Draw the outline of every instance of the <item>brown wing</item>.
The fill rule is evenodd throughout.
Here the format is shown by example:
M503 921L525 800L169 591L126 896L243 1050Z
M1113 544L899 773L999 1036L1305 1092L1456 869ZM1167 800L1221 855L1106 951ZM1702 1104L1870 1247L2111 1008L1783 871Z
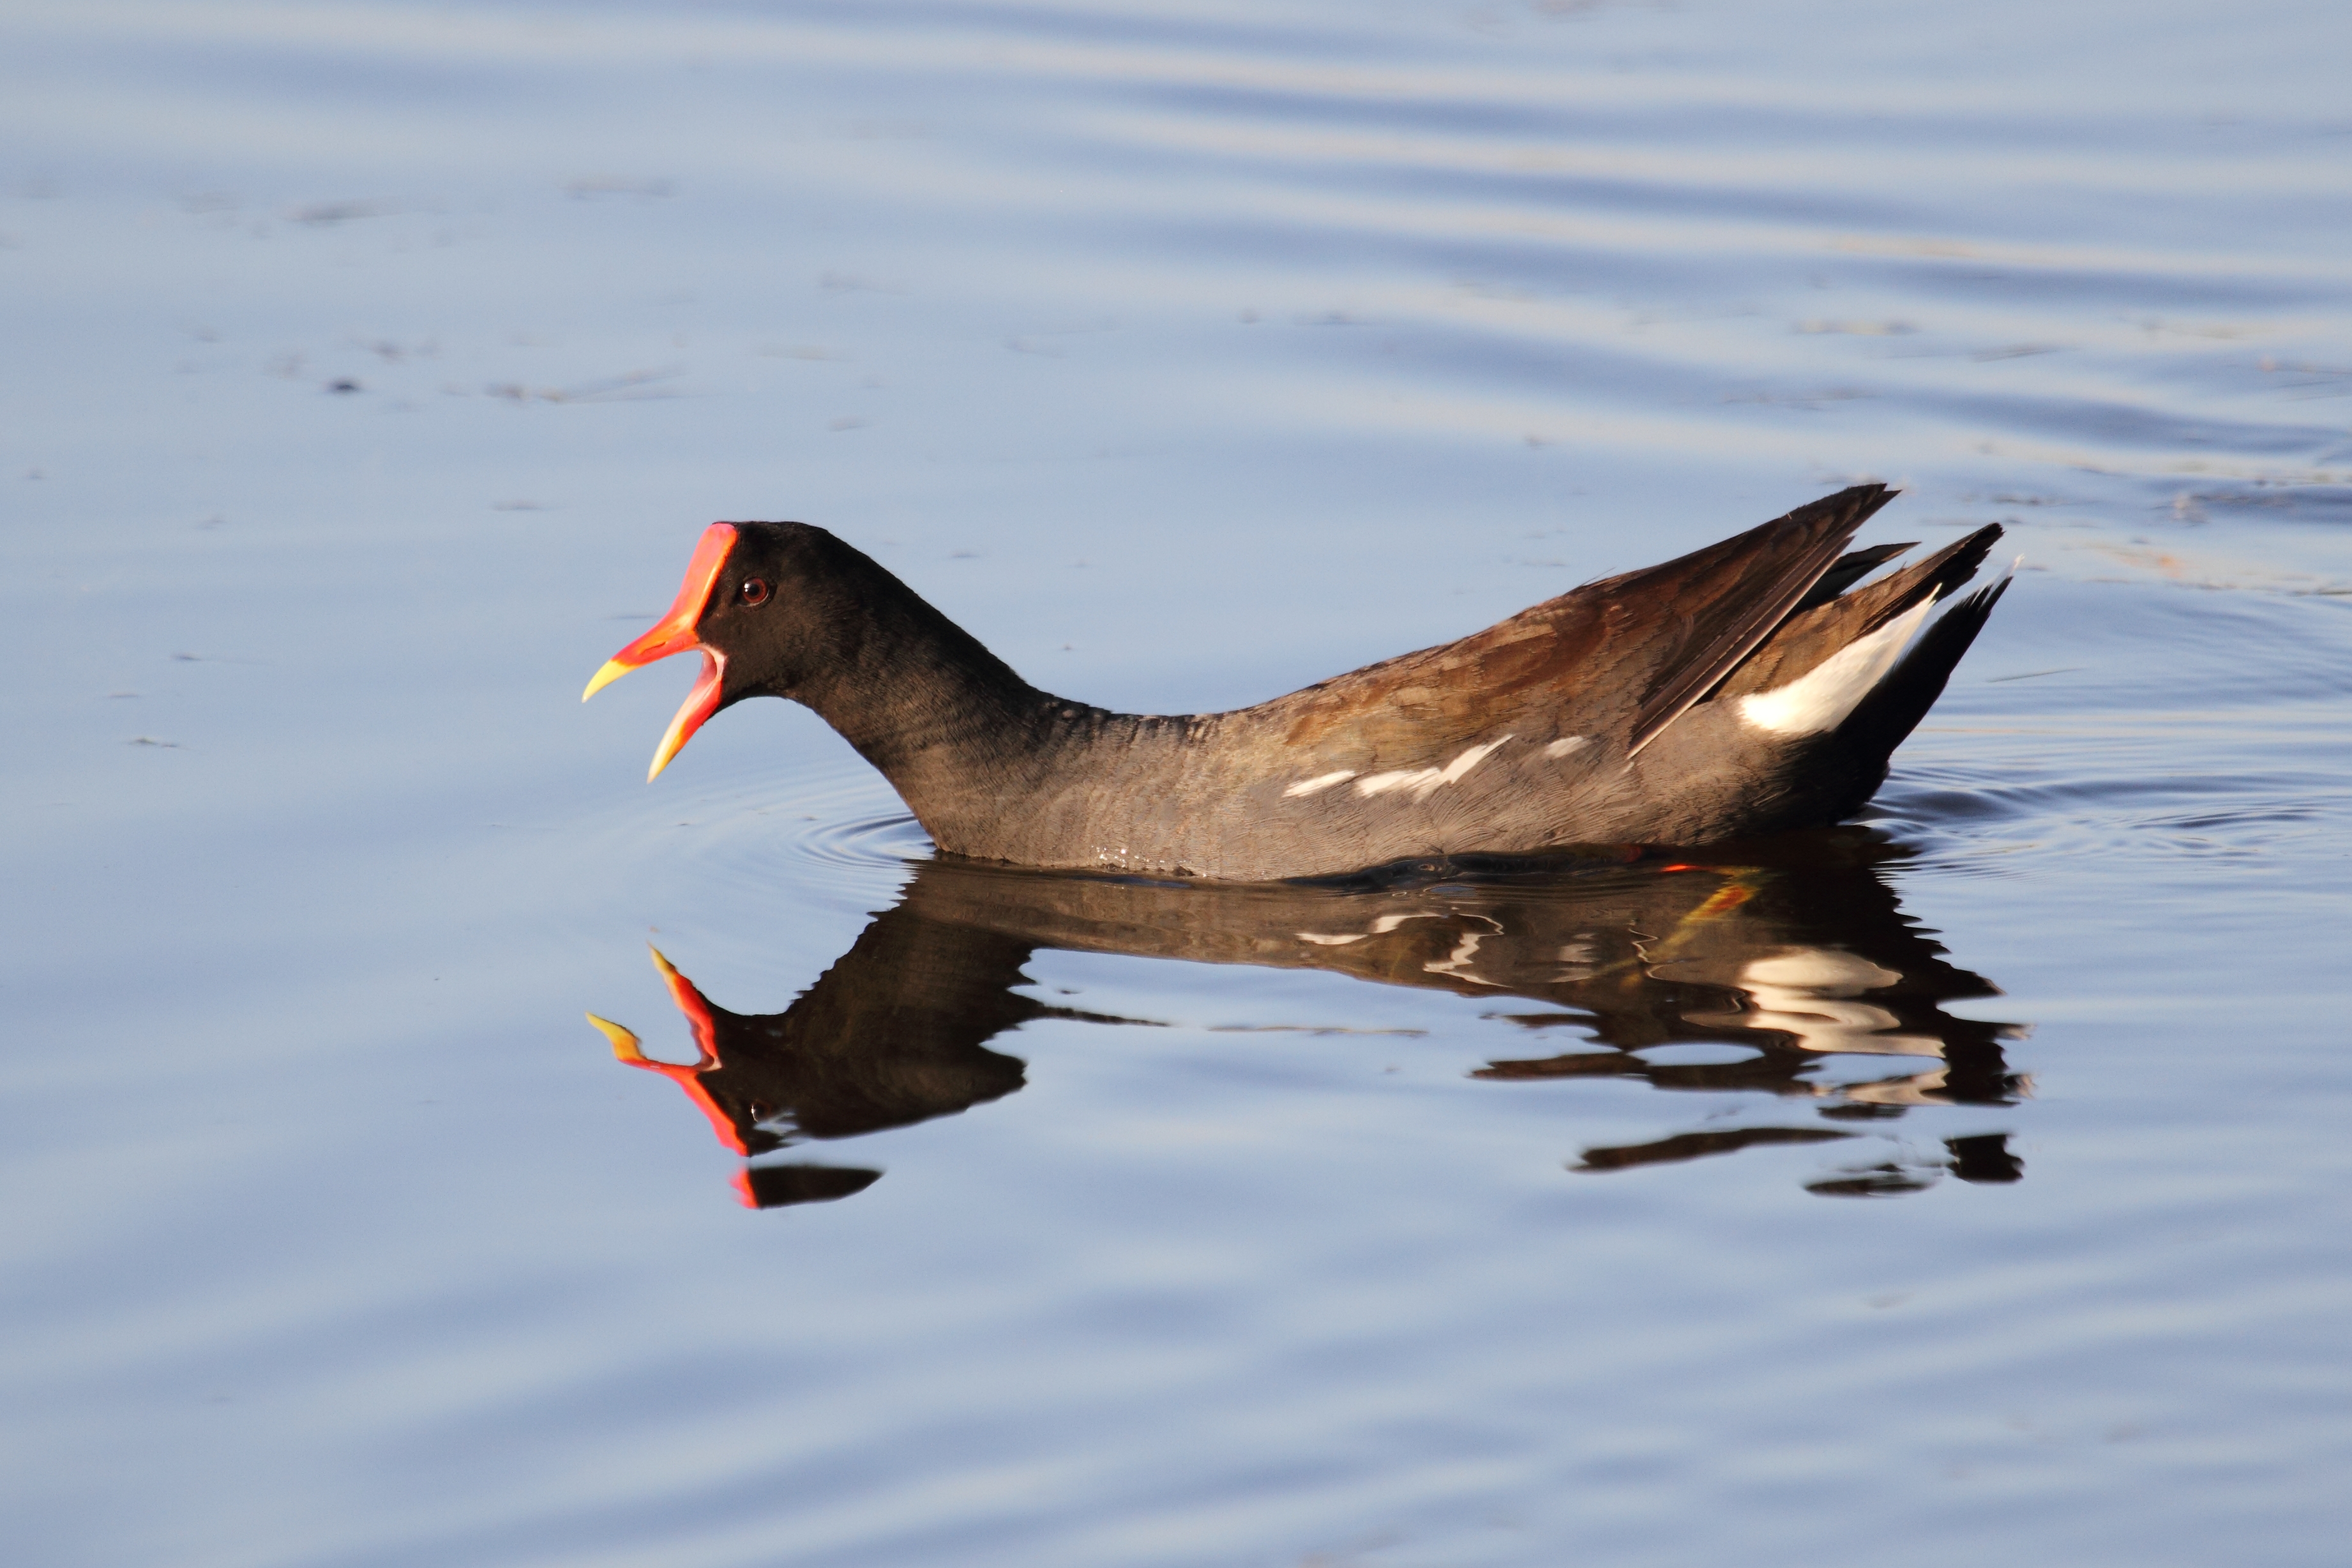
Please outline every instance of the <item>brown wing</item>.
M1454 643L1383 661L1267 703L1257 713L1276 723L1282 745L1318 752L1336 766L1407 766L1507 731L1532 739L1570 732L1620 738L1630 752L1646 744L1765 641L1835 563L1859 526L1892 497L1885 486L1852 487L1733 538L1657 566L1587 584Z

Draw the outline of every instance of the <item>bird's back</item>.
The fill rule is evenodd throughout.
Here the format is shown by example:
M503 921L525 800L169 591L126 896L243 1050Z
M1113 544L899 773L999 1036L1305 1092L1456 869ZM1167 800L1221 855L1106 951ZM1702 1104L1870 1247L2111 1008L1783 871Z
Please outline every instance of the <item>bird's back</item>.
M1895 663L1925 608L1971 574L2000 530L1989 529L1864 589L1836 593L1887 557L1884 549L1843 555L1853 533L1892 494L1874 485L1856 487L1671 563L1587 584L1454 642L1384 660L1244 710L1160 719L1073 709L1060 759L1039 777L1039 793L992 858L1254 880L1337 874L1405 858L1453 854L1530 852L1579 842L1693 842L1833 820L1859 807L1990 606L1980 605L1967 629ZM1838 683L1819 673L1864 643L1865 655L1893 647L1880 667ZM1766 700L1811 679L1827 692L1808 707ZM1903 703L1870 702L1882 680L1911 694Z

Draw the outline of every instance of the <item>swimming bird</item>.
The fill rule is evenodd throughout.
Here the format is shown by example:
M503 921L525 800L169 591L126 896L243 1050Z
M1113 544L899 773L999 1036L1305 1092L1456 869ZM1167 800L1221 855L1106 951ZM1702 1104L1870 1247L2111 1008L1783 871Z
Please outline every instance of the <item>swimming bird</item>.
M656 750L651 779L716 711L755 695L791 698L814 710L887 777L942 853L1035 867L1251 881L1335 876L1418 858L1533 853L1580 845L1689 845L1832 823L1856 813L1884 780L1891 752L1927 712L2009 583L2005 576L1927 621L1935 606L1973 578L2001 529L1990 525L1876 581L1855 586L1911 544L1846 548L1894 491L1865 483L1666 563L1590 583L1454 642L1392 658L1244 710L1188 715L1123 714L1052 695L1032 685L878 563L825 530L796 522L718 522L705 530L669 612L597 671L583 700L630 669L677 652L700 651L704 670Z

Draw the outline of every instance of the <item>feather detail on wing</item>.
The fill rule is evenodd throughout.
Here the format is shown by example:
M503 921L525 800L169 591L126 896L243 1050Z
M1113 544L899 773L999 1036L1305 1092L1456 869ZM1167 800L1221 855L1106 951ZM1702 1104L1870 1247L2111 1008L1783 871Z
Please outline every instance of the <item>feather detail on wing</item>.
M1712 696L1720 699L1741 698L1790 687L1839 655L1926 605L1940 600L1973 577L2002 530L1992 524L1969 534L1917 563L1867 585L1811 606L1799 608Z
M1726 541L1660 565L1586 584L1459 641L1383 661L1246 710L1285 751L1300 759L1301 795L1335 788L1343 771L1360 778L1444 766L1465 749L1511 736L1543 748L1550 759L1636 752L1748 658L1834 573L1850 582L1885 558L1874 551L1840 560L1854 531L1894 494L1875 484L1853 487Z

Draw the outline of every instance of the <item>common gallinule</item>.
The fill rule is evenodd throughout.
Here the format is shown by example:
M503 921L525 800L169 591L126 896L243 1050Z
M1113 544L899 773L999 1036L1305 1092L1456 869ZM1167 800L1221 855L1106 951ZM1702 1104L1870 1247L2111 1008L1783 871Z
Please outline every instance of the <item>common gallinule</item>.
M1972 578L2001 529L1990 525L1864 587L1853 584L1909 545L1844 548L1893 492L1874 484L1853 487L1710 547L1652 568L1593 582L1453 643L1391 658L1244 710L1174 717L1116 713L1040 691L869 557L819 528L791 522L715 522L703 534L668 614L598 670L584 696L648 661L692 648L704 654L704 671L656 749L650 778L714 712L749 696L784 696L810 706L887 776L942 852L1019 864L1255 881L1335 875L1414 858L1532 852L1575 844L1689 844L1832 823L1859 810L1884 778L1891 752L1925 714L2005 588L2007 578L1969 595L1921 633L1932 605Z

